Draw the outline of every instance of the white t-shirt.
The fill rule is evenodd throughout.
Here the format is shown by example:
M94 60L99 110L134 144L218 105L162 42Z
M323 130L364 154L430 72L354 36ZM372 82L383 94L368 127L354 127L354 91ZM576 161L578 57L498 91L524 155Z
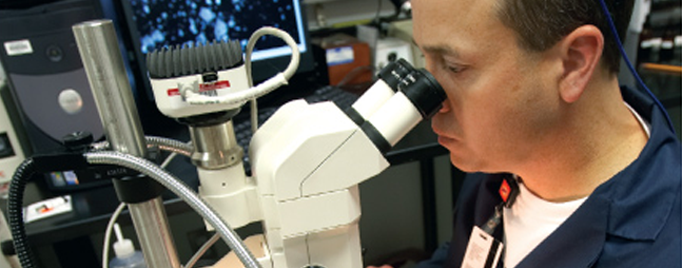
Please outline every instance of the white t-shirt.
M504 263L506 268L510 268L514 267L519 263L538 245L563 223L588 197L561 203L548 202L530 192L520 181L519 186L520 192L511 208L504 208L503 216L505 255ZM625 104L637 119L648 136L650 135L650 124L644 120L639 114L626 103Z

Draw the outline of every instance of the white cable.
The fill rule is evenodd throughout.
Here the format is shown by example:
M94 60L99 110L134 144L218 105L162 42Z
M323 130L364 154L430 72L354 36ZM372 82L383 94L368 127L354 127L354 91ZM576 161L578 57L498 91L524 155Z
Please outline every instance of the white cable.
M110 243L111 235L113 227L121 213L127 206L125 203L121 202L110 218L110 219L105 230L105 234L103 246L102 259L102 268L108 268L108 263L110 247ZM178 152L173 151L163 162L160 167L165 168L178 154ZM190 142L185 145L189 146Z
M254 135L258 129L259 125L258 118L258 110L257 103L256 99L252 99L250 102L251 126L251 134Z
M236 105L240 106L244 103L252 99L260 97L270 92L279 87L288 83L286 78L283 73L278 73L278 74L256 86L249 89L236 92L222 96L207 96L196 93L191 90L187 89L183 91L183 95L188 103L196 105L213 104L217 104Z
M220 235L216 232L210 239L206 241L190 259L184 267L185 268L192 268L201 257L207 252L209 248L213 245L220 239Z
M250 114L252 136L257 131L259 123L258 120L258 111L257 100L258 99L254 98L249 101L250 103ZM253 79L252 74L251 57L252 51L247 51L245 56L247 59L245 65L247 73L248 85L250 88L253 87ZM247 45L248 48L248 42Z
M286 69L282 72L286 78L286 79L290 79L295 73L298 66L300 62L300 51L298 50L298 46L293 38L286 32L276 28L272 27L263 27L258 30L254 32L248 41L245 54L245 60L247 75L251 80L251 56L256 43L262 36L267 35L271 35L279 37L289 45L292 50L292 53L290 62Z
M173 152L164 160L160 166L160 167L165 169L174 158L174 157L178 155L176 152Z
M253 84L251 60L252 53L256 43L259 38L266 34L271 34L281 38L292 48L292 57L290 62L284 72L284 74L287 80L293 76L300 62L300 53L296 44L289 34L276 28L268 27L264 27L254 33L248 41L245 56L245 62L249 86L253 88ZM255 134L259 126L258 117L258 109L256 99L255 97L250 100L251 106L251 124L252 134Z
M240 105L248 101L255 99L268 93L283 85L286 85L288 80L294 75L300 62L300 52L294 39L286 32L273 27L263 27L252 34L247 44L245 61L247 76L252 85L251 70L251 55L256 42L264 35L272 35L283 39L292 50L291 59L286 69L258 85L254 87L222 96L207 96L196 93L191 90L185 90L182 93L188 103L193 104L212 104L219 103L232 105L236 104Z

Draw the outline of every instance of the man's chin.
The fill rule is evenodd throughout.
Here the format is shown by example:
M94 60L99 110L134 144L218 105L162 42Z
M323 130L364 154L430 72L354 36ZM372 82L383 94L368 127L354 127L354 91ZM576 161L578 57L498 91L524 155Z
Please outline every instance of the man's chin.
M455 154L451 152L450 155L450 161L453 166L462 171L468 173L475 173L479 172L486 173L498 173L502 172L495 169L489 165L486 165L485 162L481 161L477 158L469 153L469 155L463 154Z
M464 159L462 159L462 156L459 156L452 153L450 153L450 161L453 166L454 166L458 169L464 172L469 173L479 172L481 170L479 170L473 165L469 162Z

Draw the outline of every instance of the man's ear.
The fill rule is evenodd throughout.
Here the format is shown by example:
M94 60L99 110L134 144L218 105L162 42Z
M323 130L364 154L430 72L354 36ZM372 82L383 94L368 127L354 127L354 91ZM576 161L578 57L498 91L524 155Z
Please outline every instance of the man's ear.
M563 100L569 103L577 101L583 93L599 64L604 44L604 38L600 30L596 27L592 25L583 25L564 37L559 43L564 72L560 84L560 94Z

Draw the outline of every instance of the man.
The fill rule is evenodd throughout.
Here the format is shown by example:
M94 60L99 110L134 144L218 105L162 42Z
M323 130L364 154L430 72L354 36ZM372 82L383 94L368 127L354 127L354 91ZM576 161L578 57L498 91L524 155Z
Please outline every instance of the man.
M444 87L448 97L439 113L432 120L432 128L439 136L439 142L449 150L452 164L466 172L482 172L467 179L455 215L453 241L436 252L432 260L422 263L417 267L460 267L464 260L473 226L483 227L503 200L497 192L504 180L519 183L519 195L513 203L501 210L502 223L489 232L505 245L498 264L505 267L680 267L682 250L680 213L681 149L661 109L645 93L619 87L617 77L619 62L618 50L599 5L596 0L477 0L414 0L413 5L414 40L424 53L428 69ZM632 1L608 1L622 36L632 9Z

